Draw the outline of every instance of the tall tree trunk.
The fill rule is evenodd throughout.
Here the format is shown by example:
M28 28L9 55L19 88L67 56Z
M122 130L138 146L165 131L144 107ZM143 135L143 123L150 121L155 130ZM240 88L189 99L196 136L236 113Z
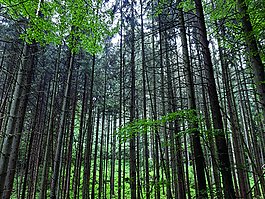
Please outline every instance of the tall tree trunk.
M14 156L9 163L8 169L8 173L7 178L12 179L13 179L5 183L5 191L3 197L4 198L10 198L13 187L14 177L16 169L16 162L18 158L19 143L22 135L18 133L13 141L12 145L12 150L11 157ZM32 150L31 152L33 141L34 135L41 116L40 115L41 110L44 102L44 97L40 97L42 96L39 92L37 98L36 110L33 122L32 124L29 143L29 147L27 155L25 179L28 175L28 170L30 159L30 155L32 155ZM24 100L28 100L29 94L30 93L25 93L25 89L22 94L23 98L24 99L20 102L22 107L24 102ZM22 131L23 125L24 124L20 122L16 124L18 126L15 128L19 129L16 131ZM26 190L27 181L20 179L23 183L23 189L24 193ZM44 90L45 84L45 80L39 85L39 90ZM26 107L25 107L21 109L20 116L25 114L26 110ZM23 195L23 191L22 193L22 198L25 198L25 192Z
M115 189L114 191L115 185L115 168L116 152L116 132L117 120L116 122L117 118L116 113L113 114L115 114L113 118L114 122L112 132L112 137L113 137L111 145L112 145L111 152L111 168L110 185L110 198L112 198L115 194Z
M98 146L99 124L100 116L100 112L98 109L97 113L96 130L95 147L94 158L93 173L93 177L91 191L91 199L94 199L95 197L95 187L96 183L97 165Z
M188 108L195 111L194 113L194 117L197 117L196 112L197 111L196 106L195 95L194 84L192 76L191 66L188 53L188 47L186 35L186 27L185 27L183 11L179 9L180 33L182 46L183 58L185 66L184 65L185 69L186 75L185 74L187 84L188 104ZM194 129L192 136L193 147L194 151L193 151L195 159L196 172L198 183L198 187L199 191L198 196L200 198L207 198L206 182L204 170L205 170L205 162L201 145L199 133L199 127L198 122L194 122L196 123L190 125L190 128Z
M84 131L85 127L84 122L86 117L87 103L87 74L85 71L84 80L84 84L82 100L82 105L80 117L80 125L79 130L78 145L76 155L76 159L75 163L74 174L73 183L72 181L73 187L74 199L79 198L80 177L82 162L83 147L84 139Z
M61 160L61 153L63 144L64 122L66 115L66 109L71 82L72 72L73 69L74 55L71 51L70 53L70 56L68 69L67 76L66 85L63 98L62 111L60 118L60 122L59 125L56 152L55 156L53 172L52 177L51 188L50 199L56 199L56 193L57 185L59 178L59 171Z
M108 168L109 164L108 166L109 160L108 162L109 157L108 159L109 153L110 138L112 127L111 128L112 124L111 117L112 116L110 112L108 113L106 114L108 114L107 121L107 130L106 141L104 145L106 146L106 150L104 156L104 162L103 183L104 181L103 188L103 194L104 198L107 198L107 187L109 187L108 183L107 185L108 173Z
M32 44L30 47L28 44L24 44L23 52L19 69L17 76L15 88L8 118L6 130L1 153L0 162L0 198L2 198L5 184L6 180L13 180L11 179L6 179L8 166L10 159L12 151L15 152L12 148L12 144L15 138L15 134L21 134L22 129L16 129L16 123L22 122L21 126L23 125L25 114L21 115L19 119L16 117L22 109L26 108L28 100L22 100L22 94L28 93L30 88L32 76L34 69L34 55L36 52L36 44ZM21 130L20 132L16 132L16 130ZM20 105L21 101L25 102ZM17 144L19 145L19 138ZM31 51L33 54L30 56Z
M143 2L144 1L140 0L141 10L141 43L142 61L142 73L143 91L143 119L146 119L147 117L147 111L146 92L146 63L145 56L146 58L145 52L145 48L144 37L145 37L144 33L143 8ZM144 134L145 156L145 187L146 199L150 199L150 194L149 170L149 156L148 143L148 139L147 130ZM146 129L145 127L144 129Z
M130 109L130 122L133 122L135 119L135 101L136 83L135 64L135 35L134 31L135 27L134 10L134 1L132 0L131 5L131 64L130 62L131 68L131 90ZM131 195L131 199L136 199L136 164L135 135L132 135L130 139L130 183Z
M245 34L245 41L247 45L247 48L252 67L252 68L254 75L254 79L257 89L258 93L260 96L260 100L263 110L263 118L265 121L265 75L264 68L265 68L264 64L263 64L260 56L256 38L255 39L255 35L253 31L253 27L251 23L250 17L248 13L248 8L245 0L237 0L238 8L239 11L242 15L242 19L241 17L244 32Z
M178 120L175 120L174 123L169 124L170 136L170 145L172 158L173 175L174 177L174 172L177 176L177 178L173 180L178 183L177 184L176 188L177 188L175 195L180 199L185 199L186 197L185 180L185 176L183 164L182 151L181 138L178 134L180 130ZM173 75L172 70L170 65L169 54L168 34L166 30L165 33L164 37L165 43L166 68L167 80L167 88L169 100L169 111L172 112L176 112L177 110L176 106L177 107L173 90L173 81L172 77ZM178 173L175 173L175 165Z
M83 199L88 199L89 197L90 173L91 155L91 145L92 141L93 125L93 121L92 117L93 111L93 94L94 82L95 64L95 55L93 55L92 61L91 76L90 89L89 100L88 119L88 126L86 142L85 155L85 159L84 163L85 163L84 167L83 184L83 196L82 194Z
M107 83L106 84L107 76L107 70L105 67L104 82L104 87L103 100L102 117L101 137L100 146L100 155L99 172L99 183L98 194L98 198L101 199L103 187L103 149L104 141L105 123L105 119L106 103L106 99Z
M71 177L72 159L73 146L74 136L75 125L77 102L77 83L76 83L73 100L72 105L72 110L71 123L70 127L68 131L70 131L70 137L66 147L66 151L67 155L66 160L66 175L64 184L64 197L62 198L69 199L70 193L70 183Z
M44 144L45 148L44 153L44 157L42 171L40 188L39 199L44 199L46 196L47 184L46 186L47 180L47 173L49 161L50 153L50 145L51 137L53 133L53 121L54 111L55 107L54 107L56 92L57 90L58 80L59 60L61 56L61 46L60 46L57 59L56 58L55 66L55 70L54 79L52 85L52 93L50 105L49 121L48 122L47 137L46 141ZM27 190L23 191L24 192Z
M11 196L11 192L12 194L14 180L15 176L17 161L19 153L19 147L22 135L23 127L23 120L21 120L19 119L16 124L15 131L18 132L22 132L17 134L16 134L13 139L12 146L12 150L10 156L7 172L7 175L4 188L4 192L2 198L9 199ZM28 92L27 94L25 90L23 90L22 95L23 96L21 101L20 102L20 110L18 114L18 118L22 118L26 113L26 107L23 105L25 100L28 100Z
M202 45L203 55L205 67L207 78L208 91L211 96L210 99L210 103L212 114L216 143L221 171L222 175L225 198L230 199L234 199L235 195L231 171L231 167L229 159L228 148L227 143L225 138L224 129L219 103L215 81L213 70L213 64L212 64L210 52L208 44L206 29L203 10L202 4L201 0L195 0L196 11L198 18L198 26L200 34L200 41Z
M32 150L34 142L34 138L36 134L37 128L36 130L37 122L38 122L37 119L39 116L41 111L40 104L41 102L42 104L40 93L39 93L37 98L37 102L35 115L34 120L31 131L29 141L29 146L27 151L26 160L25 176L24 175L23 181L21 198L26 198L26 191L28 180L29 169L31 156L32 156Z
M233 104L232 96L233 98L231 91L232 91L231 82L229 82L229 67L227 61L227 56L225 52L221 47L221 42L219 38L218 40L219 46L218 50L219 50L220 57L222 69L222 73L224 84L226 95L228 108L228 112L230 116L230 120L232 132L234 151L236 162L238 177L239 184L240 188L240 196L244 198L250 198L251 195L247 194L247 192L250 188L249 184L248 183L248 177L246 171L246 164L244 155L243 150L243 144L240 135L240 131L238 118L236 108L234 102ZM225 34L224 31L224 27L221 26L222 35L224 38Z
M123 83L122 85L123 79L123 38L123 25L121 22L120 29L120 40L119 47L120 45L119 54L119 62L120 60L119 69L119 125L120 128L122 124L122 111L123 105L122 101L123 97L122 98L123 92ZM121 199L122 181L122 143L120 139L119 138L118 149L118 199ZM122 10L123 4L123 0L120 0L120 18L122 21L123 17L123 8Z
M206 129L209 133L208 140L209 138L209 150L211 155L212 167L213 171L214 181L216 188L216 197L219 199L220 199L223 197L222 193L221 182L219 173L218 168L218 163L216 149L215 142L213 138L211 122L210 117L210 112L207 105L208 104L207 95L205 88L206 83L204 83L204 78L201 60L201 56L199 53L199 46L197 41L196 45L196 49L198 58L198 64L200 71L200 76L202 91L202 96L203 106L202 106L204 113ZM196 31L195 34L197 34Z

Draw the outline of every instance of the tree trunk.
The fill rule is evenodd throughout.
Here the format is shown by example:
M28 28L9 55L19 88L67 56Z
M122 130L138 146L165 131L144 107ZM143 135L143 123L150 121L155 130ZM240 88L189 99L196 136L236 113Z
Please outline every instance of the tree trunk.
M131 4L131 64L131 90L130 109L130 122L133 122L135 119L135 96L136 86L135 61L135 36L134 31L135 26L134 11L134 1L132 1ZM135 135L132 135L130 139L130 183L131 195L131 199L136 199L136 160L135 139Z
M119 61L120 61L119 68L119 127L121 127L122 123L122 111L123 105L122 101L123 97L123 25L121 22L120 29L120 38ZM119 138L118 149L118 199L121 199L122 181L122 143L120 139ZM120 0L120 18L122 21L123 17L123 12L122 8L123 2L124 1Z
M86 115L87 105L87 74L85 71L84 80L84 84L82 100L82 105L80 117L80 125L79 130L78 145L76 155L76 159L75 163L74 174L73 183L72 181L73 187L74 199L79 198L80 177L80 176L82 161L83 146L84 140L84 131L85 127L84 123Z
M85 156L84 165L83 185L83 191L82 189L83 196L82 194L83 199L88 199L89 197L90 173L91 155L91 145L92 141L93 125L93 121L92 117L93 111L93 94L94 82L95 64L95 55L93 55L92 62L91 76L90 89L89 101L88 118L88 130L86 140Z
M104 82L104 87L103 100L102 117L101 137L100 146L100 155L99 172L99 183L98 194L98 198L101 199L102 192L103 186L103 149L104 141L105 123L106 99L107 83L106 84L107 72L105 67Z
M145 37L144 33L143 8L143 2L144 1L140 0L141 10L141 43L142 61L142 73L143 91L143 119L147 119L147 111L146 92L146 63L145 56L146 58L145 52L145 48L144 37ZM148 137L147 132L148 131L144 132L144 142L145 148L144 152L145 160L145 187L146 199L150 199L150 194L149 170L149 158L148 141Z
M243 144L240 135L240 131L238 118L236 108L234 103L233 102L232 97L233 97L231 92L232 88L230 85L228 74L229 74L229 67L227 61L227 56L224 50L219 46L219 51L222 69L222 73L224 84L226 95L228 108L228 112L230 116L230 120L232 132L234 151L236 162L238 177L239 184L240 188L240 197L247 198L245 199L250 198L250 195L246 193L250 188L249 184L248 183L248 177L246 171L246 166L245 159L243 151ZM224 27L221 26L222 35L224 38L225 34L224 31ZM219 38L218 41L219 45L221 45L221 42Z
M247 45L247 48L252 67L252 68L254 75L254 79L257 89L258 93L260 96L260 100L263 110L263 118L265 121L265 75L264 68L265 68L264 64L263 64L260 56L256 38L255 39L255 35L253 31L253 27L251 23L250 17L248 13L248 8L246 3L245 0L237 0L238 9L242 16L241 20L242 20L243 29L245 34L245 41Z
M73 145L74 135L75 125L77 100L77 82L76 84L74 94L75 94L73 98L74 98L72 104L72 112L70 130L69 128L70 133L70 137L66 147L66 151L67 155L66 160L66 173L65 180L64 185L65 183L64 190L64 197L62 198L69 199L70 197L70 183L71 177L72 159Z
M50 109L48 125L46 142L44 144L45 147L43 165L42 170L41 181L39 197L39 199L44 199L46 195L47 185L46 186L47 180L47 173L49 161L50 153L50 143L51 137L53 133L53 123L54 111L55 107L54 107L56 91L57 91L58 79L58 74L59 62L61 55L61 46L59 49L58 56L55 63L55 69L54 80L52 86L52 93L50 105Z
M99 124L100 116L100 112L98 109L97 114L96 130L95 147L94 158L93 173L93 177L91 191L91 199L94 199L95 197L95 190L96 180L97 168L98 146Z
M66 85L63 98L62 111L60 118L59 129L57 141L56 153L55 155L54 166L53 170L51 188L50 199L56 199L56 193L57 185L59 178L59 171L61 159L61 153L63 144L64 122L66 115L66 109L68 98L69 93L71 84L71 80L73 67L74 57L73 53L71 51L70 55L69 64L68 68Z
M11 147L15 147L12 144L14 141L16 134L20 136L22 129L16 129L16 123L21 122L21 125L23 125L25 114L21 115L21 118L18 120L17 116L21 110L25 109L27 105L28 100L22 100L22 93L28 93L30 88L32 78L32 74L34 70L34 55L36 51L36 44L32 44L30 47L28 44L24 44L23 52L19 69L17 76L15 88L8 118L6 130L1 153L0 162L0 198L2 198L5 184L6 180L10 181L11 179L6 179L8 166L10 159L12 151L18 153ZM19 146L19 139L17 139L17 145ZM21 130L20 132L16 132L16 130ZM31 52L34 53L30 56L29 56ZM21 101L25 102L20 105Z
M185 27L183 11L179 9L180 33L181 39L184 64L186 75L185 74L187 84L188 104L188 108L195 111L193 117L197 117L196 112L197 111L196 106L195 95L194 84L192 76L191 66L188 53L188 47L186 35L186 29ZM192 139L194 152L195 162L196 172L198 183L198 190L199 192L197 197L202 198L207 198L206 182L205 175L204 170L205 172L205 162L201 145L199 133L199 127L198 122L194 122L196 123L190 125L190 128L194 129L192 133Z
M225 198L230 199L234 199L235 195L233 183L232 179L231 168L229 159L228 148L227 143L225 137L223 123L219 103L215 81L213 70L213 64L212 64L210 52L207 39L207 36L205 23L203 9L202 5L201 0L195 0L196 11L198 18L198 26L200 34L200 41L202 45L203 55L206 73L208 82L207 81L209 95L211 95L210 100L211 111L212 111L213 124L215 135L216 143L221 171L222 175L224 192L225 194Z
M116 132L117 120L116 122L117 118L116 113L113 114L115 114L113 120L114 118L114 124L112 132L112 137L113 137L111 145L112 145L111 154L112 158L111 159L111 169L110 186L110 198L112 198L115 194L115 180L114 182L115 176L115 168L116 152Z

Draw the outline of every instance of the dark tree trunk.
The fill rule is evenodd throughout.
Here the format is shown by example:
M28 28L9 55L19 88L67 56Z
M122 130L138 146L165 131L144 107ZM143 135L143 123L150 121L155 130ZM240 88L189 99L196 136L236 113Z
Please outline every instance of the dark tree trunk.
M208 91L210 96L210 103L212 114L214 131L215 133L215 137L220 166L221 171L222 175L224 192L225 194L225 198L230 199L234 199L235 195L233 183L232 178L231 167L229 159L228 148L227 143L225 138L224 129L220 108L219 101L216 88L212 62L209 48L208 43L205 23L203 9L202 5L201 0L195 0L196 11L198 18L198 24L200 39L202 46L203 56L207 77L207 81Z
M135 62L135 35L134 31L135 27L134 10L134 1L132 1L131 4L131 64L130 62L131 68L131 90L130 109L130 122L133 122L135 119L135 109L136 93L135 95L136 89L136 81ZM131 195L131 199L136 199L136 162L135 135L132 135L130 139L130 183Z

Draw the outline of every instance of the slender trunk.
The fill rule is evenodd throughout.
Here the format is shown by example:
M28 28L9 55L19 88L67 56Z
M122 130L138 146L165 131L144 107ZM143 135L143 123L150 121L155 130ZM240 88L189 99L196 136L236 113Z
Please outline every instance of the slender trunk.
M123 47L122 49L123 41L123 26L121 22L120 29L120 47L119 51L120 55L119 59L120 63L119 68L119 127L121 127L122 123L122 110L123 102L122 104L123 86L122 82L123 78L122 76L123 72ZM119 140L118 149L118 199L121 199L122 181L122 145L121 140ZM122 8L123 2L122 0L120 2L120 18L122 21L123 17L123 12Z
M37 101L36 110L36 114L34 118L34 120L31 131L29 141L29 146L27 151L26 164L25 172L22 185L23 183L21 198L26 198L26 191L28 180L29 169L31 156L32 154L32 149L34 141L35 133L36 129L36 125L38 116L39 113L40 115L39 107L41 102L40 101L40 94L38 94Z
M134 27L135 29L134 8L134 1L132 1L131 4L131 64L131 90L130 109L130 122L133 122L135 119L135 101L136 83L135 64L135 41ZM130 139L130 183L131 195L131 199L136 199L136 160L135 141L135 135L132 135Z
M111 161L111 169L110 186L110 196L111 194L110 198L112 198L115 194L115 189L114 191L115 185L115 180L114 182L115 176L115 167L116 151L116 133L117 117L115 113L113 120L114 118L114 124L112 132L113 132L112 135L113 139L112 140L112 147L111 152L112 156Z
M173 175L175 172L175 174L177 178L173 180L176 182L177 180L177 186L175 186L177 189L175 195L176 197L180 199L185 199L186 197L185 180L185 175L184 171L182 153L181 138L178 134L180 129L179 130L179 125L177 120L175 120L173 124L172 122L169 127L170 133L170 144L173 166L172 164L173 170ZM173 83L172 75L173 77L172 71L170 66L170 62L168 54L169 45L168 42L168 35L166 30L165 33L165 47L166 63L167 85L168 94L169 100L169 111L171 112L175 112L177 111L176 106L177 108L176 104L173 89ZM177 174L175 171L175 165L176 166Z
M104 141L105 123L106 99L107 83L106 84L107 72L105 67L104 82L104 89L103 100L102 117L101 137L100 146L100 155L99 172L99 182L98 195L98 199L101 199L101 197L103 186L103 149Z
M109 187L108 183L107 185L108 173L108 168L109 164L108 166L109 161L108 160L109 150L111 130L112 123L111 118L111 113L107 113L109 114L107 118L107 130L106 141L104 145L106 146L106 150L104 156L104 160L105 158L104 162L103 183L104 181L103 188L103 194L104 198L107 198L107 187Z
M29 138L29 146L27 151L26 166L25 171L25 175L24 179L22 178L23 183L21 198L25 198L26 193L26 189L28 181L28 175L30 163L31 156L35 155L32 152L32 146L33 148L35 134L37 130L37 123L40 122L41 119L39 118L43 116L40 116L40 115L42 108L43 104L42 106L44 100L42 96L41 98L41 93L38 93L37 100L36 110L35 113L34 120L32 124L31 132ZM45 85L43 85L44 83L41 83L39 90L44 90ZM12 187L9 187L8 190L12 190ZM43 81L45 82L45 80Z
M2 87L1 91L2 89L0 100L1 104L0 105L0 134L2 137L2 132L4 132L4 128L2 131L2 127L4 127L4 121L5 111L7 107L8 98L9 94L9 92L12 88L14 77L10 76L11 75L6 74L3 81ZM4 63L4 59L6 55L6 53L7 43L6 45L5 43L0 66L0 71L2 71L3 63ZM13 72L9 70L9 67L5 67L7 68L3 70L5 70L11 73ZM0 143L0 151L2 147L2 140Z
M238 85L242 86L242 91L244 92L238 91L240 92L242 97L243 97L243 101L240 97L243 109L244 117L243 119L246 119L247 123L249 127L249 132L246 131L246 135L247 139L246 140L248 144L247 143L248 146L244 148L247 150L254 173L254 179L255 183L259 179L261 187L263 191L264 196L265 194L265 182L264 175L262 172L262 164L261 164L259 155L260 153L259 149L259 145L257 141L257 137L256 133L257 131L255 125L254 117L252 113L250 101L248 88L247 85L247 78L245 73L244 72L242 73L243 79L243 84L241 83ZM257 184L255 187L256 195L261 195L260 188ZM244 71L243 70L243 64L240 59L240 70ZM237 77L239 81L239 77L237 76Z
M212 133L209 133L208 137L209 141L209 148L211 156L212 165L214 180L215 185L216 189L216 197L219 199L223 198L222 197L222 193L221 182L219 173L218 168L218 163L215 143ZM201 80L202 94L203 107L205 119L206 128L207 132L212 132L212 129L210 117L210 112L207 105L208 104L207 95L205 88L204 77L201 64L201 57L199 53L199 47L197 42L196 45L196 50L198 53L198 63L200 71Z
M93 170L93 178L92 182L91 195L91 199L94 199L95 197L95 189L96 181L97 165L98 146L99 124L100 116L100 112L98 109L97 114L96 130L95 147L94 161Z
M13 188L14 179L15 177L16 167L18 156L19 147L22 134L20 133L19 133L14 136L12 144L12 150L10 156L7 172L6 182L5 183L4 192L2 197L5 199L9 199L11 196L11 195ZM24 105L25 101L29 100L28 99L28 94L24 89L22 93L23 98L20 102L20 110L18 114L18 118L22 118L26 113L26 108ZM19 119L16 124L15 131L18 132L22 132L23 128L23 120L21 120Z

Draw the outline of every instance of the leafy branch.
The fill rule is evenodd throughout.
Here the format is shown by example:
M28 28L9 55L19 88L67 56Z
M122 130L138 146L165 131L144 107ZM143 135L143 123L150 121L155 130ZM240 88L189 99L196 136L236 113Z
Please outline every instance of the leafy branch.
M169 113L156 120L148 118L149 119L139 119L135 120L132 122L127 123L123 126L120 127L116 133L117 133L119 137L121 142L126 142L127 139L137 134L137 135L141 135L145 134L150 131L157 129L162 126L168 123L173 122L177 120L180 121L180 120L189 122L189 124L193 124L199 122L201 119L201 117L198 117L196 111L192 109L188 109L184 110L181 110L174 112ZM185 131L186 133L188 132L189 133L194 131L194 127Z

